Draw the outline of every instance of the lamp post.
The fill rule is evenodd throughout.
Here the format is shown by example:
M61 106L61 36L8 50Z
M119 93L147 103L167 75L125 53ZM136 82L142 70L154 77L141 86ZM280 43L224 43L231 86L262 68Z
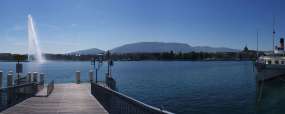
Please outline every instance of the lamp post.
M99 71L101 66L103 62L103 54L97 54L95 58L94 56L91 60L91 70L93 68L95 71L95 81L97 84L98 80L98 71ZM96 60L97 62L97 67L96 64Z

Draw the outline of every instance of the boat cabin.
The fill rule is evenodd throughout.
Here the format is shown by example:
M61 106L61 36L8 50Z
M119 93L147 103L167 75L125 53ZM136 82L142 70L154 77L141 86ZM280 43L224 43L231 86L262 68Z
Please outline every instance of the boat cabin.
M276 64L285 65L285 56L274 56L276 57L270 56L263 56L259 57L258 63L259 61L259 63L268 64Z

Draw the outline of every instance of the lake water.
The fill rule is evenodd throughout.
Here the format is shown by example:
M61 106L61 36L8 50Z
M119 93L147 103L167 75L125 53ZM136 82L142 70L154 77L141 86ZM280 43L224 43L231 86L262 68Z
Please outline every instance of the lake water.
M218 61L204 62L182 61L126 61L124 62L115 62L112 73L117 82L117 86L119 91L125 94L150 105L163 108L172 112L180 114L252 114L256 113L256 85L252 62L248 61ZM90 62L73 62L51 61L44 64L38 65L31 63L24 63L24 72L31 71L42 72L46 74L46 80L54 80L58 83L74 82L76 69L81 71L83 80L87 80L88 70L90 66ZM271 107L260 104L259 109L264 113L272 113L276 114L283 111L281 106L274 106L281 104L280 100L285 99L285 84L278 84L274 83L265 86L263 99L265 99L262 103L271 105ZM0 68L4 73L5 77L9 69L15 70L15 63L11 62L0 62ZM106 71L106 65L103 65L99 71L99 80L102 80ZM272 94L276 96L277 101L269 99ZM279 95L278 91L283 90L282 96Z

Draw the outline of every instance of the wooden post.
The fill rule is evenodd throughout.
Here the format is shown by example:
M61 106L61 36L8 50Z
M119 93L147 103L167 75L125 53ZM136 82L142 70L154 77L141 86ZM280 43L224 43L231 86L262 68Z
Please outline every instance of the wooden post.
M76 83L79 84L80 84L80 71L76 71Z
M10 72L7 76L7 87L9 87L13 86L13 74L10 74Z
M93 73L94 75L93 70L89 70L89 81L92 82L93 80Z

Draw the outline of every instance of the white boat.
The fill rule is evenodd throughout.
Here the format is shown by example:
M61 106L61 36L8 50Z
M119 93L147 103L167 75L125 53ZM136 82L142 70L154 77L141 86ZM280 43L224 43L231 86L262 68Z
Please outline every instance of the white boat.
M259 57L255 64L257 70L257 74L256 77L257 81L263 81L273 79L281 76L285 76L285 57L280 55L276 55L274 56L271 55L267 56L263 56Z
M285 76L285 59L284 42L284 38L280 38L280 46L274 46L274 41L275 31L273 28L273 49L272 53L267 55L258 57L258 54L257 55L258 58L257 59L255 65L255 67L257 70L256 80L259 81L263 81L272 79L277 78L281 76Z

